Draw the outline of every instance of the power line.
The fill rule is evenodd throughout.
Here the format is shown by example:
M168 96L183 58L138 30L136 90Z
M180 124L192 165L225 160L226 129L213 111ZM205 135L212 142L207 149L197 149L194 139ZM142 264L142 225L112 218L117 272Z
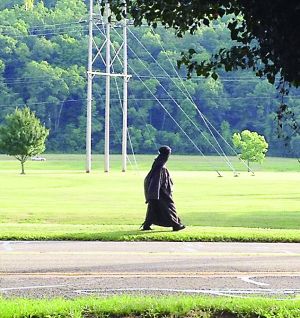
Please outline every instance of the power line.
M33 36L41 36L50 35L61 34L80 31L79 27L80 28L86 28L87 30L80 30L82 31L88 31L88 28L87 20L80 20L76 22L75 22L60 24L45 25L35 26L29 26L29 29L26 30L30 33L20 35L14 33L17 32L22 32L18 29L15 29L14 30L14 26L10 25L4 26L3 24L2 27L9 27L13 28L13 29L8 31L12 31L17 30L13 33L14 32L6 32L4 31L0 32L0 35L13 37L14 38L23 38ZM31 32L39 32L43 31L47 33L41 33L33 34L29 32ZM96 27L98 25L102 25L102 23L95 23ZM74 29L77 25L78 29ZM56 27L59 30L55 30ZM69 31L67 32L61 32L63 31ZM52 28L53 30L50 29ZM1 24L0 27L1 28Z
M79 26L82 28L74 29L67 29L59 31L60 30L56 31L43 33L33 34L15 35L0 32L0 35L5 36L7 36L15 38L19 38L36 37L43 36L58 35L69 34L73 34L77 32L87 32L88 30L87 26Z
M44 24L34 25L33 26L29 25L28 26L28 27L35 28L42 27L57 26L68 25L72 24L76 24L87 23L87 21L82 19L86 17L83 17L79 19L81 20L76 20L63 23ZM0 24L0 27L10 27L14 28L15 26L10 24L4 25L5 24Z
M264 80L266 79L264 79L252 77L246 78L241 77L239 78L226 78L228 77L223 78L219 76L218 79L219 80L222 82L252 82L250 81L256 82L260 82ZM207 81L208 79L209 78L199 77L194 77L189 79L186 77L177 77L179 76L174 77L170 77L162 75L159 75L155 77L161 79L171 79L169 78L176 80L180 79L186 81L186 82L203 81ZM144 75L140 75L141 78L151 78L151 76Z
M182 77L172 77L168 78L167 76L155 75L155 78L162 79L169 79L180 80L188 82L201 81L207 81L207 78L195 78L188 80L186 78ZM29 79L33 79L44 78L44 76L37 76L33 77L29 77L11 78L7 79L6 82L11 81L9 80L16 81L21 80L23 83L23 81L27 81ZM229 80L220 78L221 82L226 81L244 81L237 78L234 78ZM141 75L138 76L141 78L153 78L153 76ZM75 75L71 74L67 76L69 77L72 76L77 77L76 73ZM133 74L133 80L135 76ZM255 80L253 79L252 79L253 81ZM80 76L82 76L81 74Z
M65 77L45 79L45 76L38 76L34 77L12 78L8 79L0 82L10 86L12 85L25 84L23 83L29 84L45 82L65 80ZM242 100L251 99L274 100L278 100L278 96L220 96L218 97L206 96L203 98L194 98L195 101L212 100ZM290 95L286 98L295 99L300 99L300 95ZM157 78L152 76L145 76L139 75L140 78ZM68 74L67 77L79 77L75 74ZM145 98L140 98L138 99L146 101L153 99ZM176 100L184 100L187 98L173 98ZM172 100L169 98L160 98L163 100ZM85 78L86 76L79 75L80 78ZM131 79L137 80L134 75ZM177 77L173 79L178 79Z
M7 85L10 86L22 84L31 84L47 82L49 83L53 81L57 81L66 80L66 78L52 78L41 80L33 78L26 80L9 81L5 81L1 82L0 80L0 84L2 83ZM42 77L45 78L45 76Z
M165 111L178 127L187 138L193 145L204 158L207 158L201 150L189 136L181 126L172 115L160 101L152 92L142 79L139 80L142 82L142 83L147 89L153 95L156 100L161 106ZM133 73L135 73L137 77L138 76L131 66L129 66ZM221 176L220 172L214 167L219 176Z
M250 99L248 98L255 99L265 99L278 100L278 98L276 97L262 97L258 96L258 97L253 96L245 97L247 96L241 97L229 97L223 96L225 97L211 97L195 98L192 100L196 101L200 101L202 102L206 100L224 100L226 101L228 99ZM172 98L160 98L160 100L164 100L166 101L171 100L175 100L177 101L182 100L186 100L189 98L179 98L176 97ZM154 99L152 98L137 98L137 100L145 101L149 101ZM294 97L291 98L300 99L300 96L296 96ZM134 99L135 101L135 98L130 98L129 96L129 99Z
M237 156L237 152L235 150L219 132L214 126L200 110L195 103L190 93L185 85L185 81L180 81L185 90L185 92L177 85L175 81L172 80L173 82L178 88L192 103L197 112L200 116L211 135L214 139L224 156L226 162L234 172L234 176L237 176L235 169L218 141L215 136L211 129L212 128L218 135L234 152ZM181 77L180 76L178 72L175 68L173 64L168 55L167 56L168 60L175 72L178 77L179 78ZM159 42L159 43L164 52L165 50L161 42ZM167 71L161 66L159 65L167 75L168 75ZM247 168L254 174L254 172L250 169L248 165L246 164ZM243 163L245 164L244 160Z
M0 107L15 106L34 105L38 105L53 104L53 102L33 102L35 103L30 102L27 100L28 101L24 101L24 103L20 104L16 104L12 103L8 104L0 104ZM82 101L86 101L86 99L71 99L67 100L58 100L56 101L60 103L65 102L69 102L67 103Z
M204 156L203 152L201 150L194 142L185 131L172 115L164 106L160 101L153 93L140 77L138 75L130 65L129 66L130 68L133 72L139 79L146 88L162 107L165 111L171 118L176 124L178 127L189 140L203 156ZM192 121L191 119L181 107L177 104L181 111L188 117L190 121ZM128 46L129 49L135 54L133 50ZM220 177L222 175L216 170ZM165 88L160 84L162 86L163 90ZM120 38L121 36L117 33ZM149 69L147 70L151 73ZM143 63L139 58L138 59ZM154 75L152 74L151 74L152 76ZM114 45L113 48L114 50Z
M26 31L29 32L28 34L30 35L30 32L34 32L49 31L59 30L70 29L76 27L84 27L87 25L80 22L78 20L78 22L59 24L46 25L32 26L28 25ZM3 29L0 33L1 34L6 34L11 33L12 37L17 32L23 32L14 26L6 26L0 25L0 29ZM5 31L5 28L7 28L7 31Z
M137 101L157 101L157 98L130 98L129 96L128 100ZM187 98L159 98L160 101L162 101L187 100ZM86 99L71 99L67 100L58 100L58 102L69 102L86 101ZM52 102L36 102L34 103L30 103L30 105L33 105L48 104ZM0 104L0 107L12 106L11 102L10 104ZM29 101L24 101L24 103L22 104L12 104L15 106L21 106L27 103ZM111 98L111 101L119 101L119 98L115 98ZM117 94L113 94L110 96L115 96L117 97ZM13 93L14 95L18 95L18 93ZM19 96L19 98L22 98L22 96Z
M203 153L200 149L189 136L186 132L181 126L167 109L153 93L149 88L148 85L145 84L143 80L139 78L143 84L147 89L153 96L162 107L165 111L189 140L204 157L205 157ZM192 119L176 101L174 99L174 101L177 106L183 113L192 124L202 135L206 140L214 149L220 156L220 154L218 151L205 135L199 128ZM132 52L144 66L145 66L144 62L137 56L133 49L129 46L128 47ZM172 97L161 83L159 83L159 84L166 93L172 98ZM134 73L137 77L139 77L137 73L131 68ZM153 73L148 69L148 72L154 77ZM221 175L217 169L216 168L216 172L217 172L220 177Z
M190 121L193 125L201 134L204 138L221 157L222 157L222 155L212 142L210 141L190 117L179 104L175 102L177 106L184 114ZM203 116L201 112L200 113L196 105L193 106L198 110L200 114L202 119L203 119L206 126L211 136L212 136L220 150L223 154L224 155L224 159L228 166L235 172L235 170L231 163L228 159L222 148L214 135L203 118ZM133 33L133 35L138 42L143 48L157 64L163 71L167 76L169 76L167 72L157 61L153 56L141 42L140 40L136 38ZM173 84L183 93L182 89L178 86L174 80L172 80ZM166 91L167 94L172 98L173 98L170 94ZM151 74L151 70L148 70L150 74ZM179 75L175 69L175 72ZM161 46L163 50L165 49ZM160 84L163 88L164 90L164 87Z

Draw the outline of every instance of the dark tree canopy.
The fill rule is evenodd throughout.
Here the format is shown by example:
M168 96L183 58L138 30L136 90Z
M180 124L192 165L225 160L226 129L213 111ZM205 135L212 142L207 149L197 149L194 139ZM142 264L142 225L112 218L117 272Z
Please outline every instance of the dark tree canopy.
M200 0L127 0L128 10L134 21L134 25L140 25L146 20L149 25L156 26L159 21L168 28L174 28L177 35L181 36L187 32L194 33L202 26L212 25L213 21L228 14L233 18L228 21L228 27L231 32L231 37L237 44L229 49L221 50L209 63L193 61L192 57L197 52L191 49L188 54L184 55L181 62L188 66L189 71L195 70L197 74L207 76L214 73L215 69L222 66L228 71L238 68L253 68L259 76L266 76L270 82L274 83L276 75L280 74L283 80L297 87L300 85L300 3L296 0L287 1L279 0L220 0L216 1ZM125 0L111 0L112 11L120 18L120 8Z
M179 37L188 32L194 34L200 27L213 25L214 21L225 16L230 17L228 24L232 39L236 44L229 48L222 48L207 61L199 61L195 58L198 49L191 48L182 54L182 58L178 62L178 66L185 65L190 76L193 72L206 77L218 78L216 70L222 67L227 71L249 68L256 72L257 76L267 78L270 83L274 84L277 76L280 80L277 87L282 97L282 101L277 112L279 134L288 139L290 134L286 135L283 129L283 122L288 123L288 131L292 130L293 134L300 132L300 127L292 112L284 101L284 97L288 94L290 86L299 87L300 83L300 3L296 0L286 1L278 0L177 0L127 0L127 10L132 17L136 26L140 25L145 21L155 28L159 22L168 28L173 28ZM112 10L116 15L117 19L121 18L124 0L110 0Z

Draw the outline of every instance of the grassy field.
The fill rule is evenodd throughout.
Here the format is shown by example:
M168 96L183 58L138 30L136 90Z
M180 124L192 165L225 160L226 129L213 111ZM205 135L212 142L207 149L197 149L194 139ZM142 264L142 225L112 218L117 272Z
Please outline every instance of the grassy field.
M215 169L222 171L231 171L224 159L218 156L209 156L205 157L199 156L184 156L172 155L172 156L168 163L169 170L186 171L215 171ZM28 161L26 164L26 168L30 170L72 170L85 171L85 155L69 154L44 154L41 156L46 158L47 162L40 162ZM296 158L286 158L268 157L262 164L256 163L251 163L251 168L255 171L293 172L300 171L300 164ZM133 155L129 156L128 170L132 171L145 170L145 171L149 169L156 154L152 155L136 155L136 164ZM0 155L0 170L13 170L18 171L20 170L19 163L12 157L4 155ZM103 171L103 155L93 155L93 160L92 165L94 170ZM112 170L121 170L121 155L111 155L111 166ZM245 171L246 169L245 165L235 157L229 157L229 160L237 171Z
M120 297L96 298L87 298L72 300L65 300L61 299L45 300L13 299L15 300L0 299L0 314L1 318L29 318L33 317L46 318L72 318L123 317L132 318L139 317L152 318L162 317L215 318L298 318L300 315L300 300L286 300L282 301L258 298L247 299L243 298L239 299L235 299L206 297L188 297L184 296L176 297L144 297L122 296Z
M29 234L27 225L31 224L32 232L38 233L37 224L44 226L44 233L51 233L56 228L56 235L75 233L85 234L98 232L106 226L106 233L119 233L118 237L126 236L127 231L135 231L143 221L146 208L143 196L143 180L154 156L138 156L138 170L133 167L126 173L119 172L120 156L112 156L112 172L106 174L101 171L102 161L101 156L94 156L94 171L87 175L84 171L84 156L76 155L46 155L47 162L28 162L25 176L20 176L18 162L11 160L4 156L0 156L0 238L8 238L21 232ZM269 158L254 176L242 170L239 177L234 177L232 172L226 171L219 158L211 157L209 161L221 168L223 177L218 177L216 172L207 170L207 162L202 158L190 156L189 157L173 156L168 165L175 183L174 196L179 214L187 226L196 226L190 229L191 240L199 239L203 232L217 232L216 227L233 230L238 233L244 232L234 227L244 228L260 228L281 229L279 237L299 237L298 231L300 227L299 217L300 211L299 171L300 165L296 159ZM78 226L71 229L71 225ZM210 228L198 228L198 226ZM245 229L245 233L250 231Z

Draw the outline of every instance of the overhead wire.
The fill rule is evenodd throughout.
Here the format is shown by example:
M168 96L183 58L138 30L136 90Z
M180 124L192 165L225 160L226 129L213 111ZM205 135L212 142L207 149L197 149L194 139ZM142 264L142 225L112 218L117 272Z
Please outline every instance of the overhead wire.
M212 126L211 127L226 144L237 156L238 154L235 150L219 132L214 126L200 110L194 102L193 98L182 80L181 79L181 83L184 88L186 92L186 94L182 91L180 87L174 81L173 83L183 92L185 96L187 96L192 103L208 129L214 138L225 157L230 162L222 148L215 137L208 125ZM175 68L168 55L167 53L166 55L168 60L179 79L180 79L180 76L178 72ZM254 172L244 160L241 160L243 164L247 167L248 171L251 171L253 175L255 173ZM158 41L161 47L166 54L166 51L163 46L161 42L162 41ZM236 176L236 172L234 168L234 172ZM154 32L153 28L152 31Z
M140 171L139 168L135 154L131 137L131 136L127 126L126 133L126 134L128 137L128 139L131 151L135 165L136 169L140 175ZM114 77L116 87L118 96L118 100L120 104L120 107L123 114L123 106L119 88L117 81L118 80ZM117 58L118 59L120 64L122 65L122 61L121 61L117 52L112 42L111 44L115 54L115 58ZM128 155L127 150L126 153L126 158L132 167L133 167L129 156ZM102 18L102 14L101 16L102 28L103 28L102 33L105 34L104 25ZM120 144L122 142L120 137L121 136L117 135L117 139L118 137L119 139ZM114 73L114 67L115 66L111 65L113 71Z
M217 140L207 124L203 117L201 112L200 111L200 115L204 122L207 128L211 135L214 139L216 143L223 155L228 166L236 173L235 169L231 163L228 159L225 153ZM149 51L138 38L136 38L134 34L131 31L131 33L134 37L147 53L156 63L160 68L168 77L168 73L158 62ZM170 77L171 80L174 85L191 101L193 106L195 107L199 114L199 111L197 107L191 99L189 94L189 96L182 91L181 87L179 87L175 81ZM202 134L209 143L220 156L221 154L208 139L204 134ZM178 73L174 67L170 60L169 61L175 72L175 73L178 77L178 79L180 79ZM163 52L166 52L162 45L161 46ZM197 125L196 129L202 133L199 128ZM183 84L181 80L181 84L186 88Z
M234 167L231 163L223 149L213 133L208 125L208 120L202 113L194 102L192 97L190 93L185 85L178 72L175 68L173 64L168 55L167 53L166 55L168 60L175 73L180 81L181 85L185 88L185 93L181 88L175 81L171 79L174 85L187 97L194 107L200 116L209 132L214 139L216 143L223 155L227 163L232 169L235 175L236 175L236 171ZM166 54L166 51L163 46L161 42L162 41L158 41L164 53L165 52ZM162 70L168 75L168 74L164 68L160 65L159 65ZM227 142L224 137L220 135L223 141ZM213 125L210 122L210 125L215 129L213 130L217 131ZM152 56L150 52L148 53ZM153 28L152 31L154 32ZM148 51L146 48L145 49Z
M167 109L153 93L146 83L144 82L130 65L128 65L131 70L135 75L141 82L150 93L160 105L173 121L186 137L193 145L204 158L207 158L201 150L190 137L181 126ZM219 176L223 176L221 174L215 166L214 169L217 173ZM134 52L128 44L128 48L134 53Z
M43 36L57 35L70 34L74 34L77 32L88 32L88 30L87 26L80 26L80 28L76 29L69 28L68 30L67 28L60 30L56 30L58 31L53 30L52 32L48 32L33 34L27 34L19 35L11 34L0 32L0 36L6 36L16 38L36 37Z
M223 82L255 82L259 83L259 82L263 81L263 79L255 78L254 77L250 78L230 78L224 77L226 78L220 77L219 76L219 80L220 80ZM168 79L169 77L173 79L178 79L178 77L179 76L174 77L170 76L158 75L155 77L162 79ZM194 81L207 81L207 78L205 78L197 77L199 78L193 77L189 79L190 81L190 79ZM145 75L141 75L141 78L146 77L144 78L149 78L149 76ZM189 78L185 77L179 77L180 78L183 80L187 80Z
M159 84L166 93L173 101L176 105L183 113L187 118L193 125L202 135L206 140L219 155L220 155L219 151L215 147L208 139L205 135L199 128L195 123L185 111L173 98L161 83L158 81ZM140 59L131 47L128 44L128 47L131 51L141 63L148 71L153 77L154 79L155 77L151 70L147 69L147 67L144 62ZM134 74L137 76L138 76L136 73ZM157 97L153 95L155 98ZM205 155L202 153L201 151L202 155ZM166 110L165 106L164 109ZM193 144L195 145L194 141ZM217 173L219 174L218 170ZM161 102L160 104L162 105ZM189 138L191 141L190 137ZM197 148L199 149L198 146ZM181 129L181 126L180 127ZM186 132L185 133L186 135Z
M149 135L151 135L151 131L150 130L143 114L141 114L141 117L145 125L146 130L148 131ZM133 98L135 99L130 99L128 100L133 100L137 108L138 108L137 101L139 101L137 100L142 101L146 99L141 99ZM159 147L154 137L151 141L153 142L157 150ZM151 100L156 100L152 98Z
M27 99L27 101L21 104L15 104L13 105L17 107L19 106L21 107L27 104L27 102L29 106L30 105L41 105L45 104L44 105L49 103L51 103L47 101L43 102L33 102L32 104L32 102L28 103L28 101ZM71 99L67 100L57 100L57 102L71 102L84 101L87 99ZM0 108L1 107L11 106L11 104L0 104ZM53 102L54 101L50 102L53 103Z
M208 125L209 124L212 128L222 139L230 148L232 150L237 154L235 150L227 141L218 131L212 124L202 113L198 108L194 102L194 101L184 84L185 83L182 83L182 84L187 92L189 99L194 105L204 122L211 134L214 138L223 154L227 160L226 160L229 165L233 168L234 173L236 173L235 169L234 168L228 159L225 153L215 137ZM160 66L168 76L171 80L172 79L170 75L162 68L157 61L139 40L134 36L138 41L151 56L156 63ZM176 70L168 57L169 60L173 68L177 75L177 79L181 79L181 83L183 81ZM244 161L242 161L245 166L254 174L254 173ZM272 97L262 97L260 98L272 99ZM174 84L182 91L178 85L173 81ZM161 43L160 42L161 48L162 46L163 51L165 51ZM252 98L249 96L245 98ZM186 93L185 96L187 96ZM151 75L153 78L152 74ZM147 76L142 76L145 77Z
M222 81L244 81L245 79L246 78L240 79L230 79L226 78L228 79L222 79ZM48 33L40 34L32 35L34 34L28 35L25 36L34 36L56 34L61 34L56 32L57 33ZM250 96L249 96L247 97L228 97L230 98L239 99L254 98ZM141 80L141 78L145 78L147 76L140 75L136 75L139 80ZM65 101L72 102L79 101L80 99L76 100L67 100ZM258 98L265 99L270 99L270 97L260 97ZM41 102L39 103L32 103L35 104L43 104L48 102ZM210 99L217 99L217 98L211 97L207 98ZM156 100L158 99L154 96L155 98L151 100ZM174 98L170 98L169 100L175 100ZM254 81L254 79L253 79L248 79L252 81ZM66 26L64 29L68 30ZM222 99L222 97L221 97L218 99ZM75 30L76 32L79 30ZM167 99L163 99L161 100L165 100ZM80 23L82 22L77 22ZM164 77L167 78L169 77ZM145 100L147 99L142 99ZM1 35L1 31L0 33ZM21 81L20 83L22 83ZM149 98L148 100L150 100ZM117 89L118 91L118 88ZM119 95L119 92L118 93ZM299 97L300 99L300 96ZM226 100L226 97L225 98Z
M211 133L212 133L211 130L208 125L212 126L211 127L226 144L228 146L229 146L232 151L237 155L239 154L236 151L227 141L219 132L214 126L200 110L194 102L194 101L190 93L182 81L182 84L186 91L187 95L185 93L185 96L189 95L188 96L190 100L193 104L199 114L203 120L205 124ZM254 172L244 160L241 160L244 165L248 168L248 171L251 171L253 175L254 173ZM168 54L167 57L175 72L176 72L178 76L179 78L179 75L177 71L174 67L170 60ZM217 141L216 139L216 141L221 149L221 147ZM161 43L160 41L160 44L163 49L164 49ZM223 150L222 150L225 156L227 157Z
M29 80L32 80L32 82L45 82L49 80L37 80L40 78L42 79L46 77L44 76L34 76L36 77L10 78L6 80L0 82L3 83L9 84L18 83L28 83ZM244 97L238 96L223 96L219 97L207 96L204 98L209 99L246 99L250 98L255 99L279 99L275 96L242 96ZM146 76L140 75L141 78L152 78L152 76ZM296 95L292 96L291 97L299 100L300 96ZM74 74L74 75L71 74L67 77L74 76L72 77L76 77L78 76ZM179 79L174 77L170 79L174 80ZM57 78L58 81L62 78ZM163 78L161 77L157 77L156 75L156 78ZM57 80L52 78L51 78L51 80ZM163 77L167 79L169 77ZM181 79L182 81L185 79ZM134 80L134 75L133 78Z
M87 23L87 21L85 20L80 19L80 20L66 22L64 23L60 23L46 24L32 25L34 26L28 25L28 27L33 28L45 27L60 26L66 25L69 26L71 24L76 24ZM0 28L3 27L15 27L14 25L10 24L0 24Z
M68 30L77 26L82 27L87 27L87 25L86 21L76 21L72 22L73 21L59 24L44 24L34 26L30 25L26 25L27 29L25 30L29 33L20 35L21 36L34 35L30 33L32 32L39 32L43 31L48 33L49 31L62 30ZM23 31L17 28L13 25L0 25L0 35L17 36L16 32L22 32ZM7 31L5 31L5 28L7 28Z
M167 109L153 93L147 85L139 76L130 65L129 67L134 74L138 77L141 82L146 88L153 96L160 105L174 122L177 126L187 138L199 152L205 159L206 157L201 150L189 136L181 126ZM214 168L215 170L219 176L223 176L221 174L215 166Z

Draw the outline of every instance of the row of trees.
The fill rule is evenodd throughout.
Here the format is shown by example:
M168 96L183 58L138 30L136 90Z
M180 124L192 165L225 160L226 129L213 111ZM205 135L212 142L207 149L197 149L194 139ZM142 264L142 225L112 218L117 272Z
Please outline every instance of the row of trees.
M22 109L17 108L14 112L5 117L5 122L0 127L0 149L6 154L14 157L21 163L21 174L25 174L24 163L30 158L37 160L45 159L41 157L33 157L44 152L45 150L45 142L50 130L46 129L46 128L29 108L26 107ZM250 162L261 162L264 160L268 147L264 137L259 135L255 132L250 132L249 130L245 130L240 133L235 133L232 138L234 147L239 151L239 158L243 160L247 160L248 172L250 171Z
M84 0L54 0L36 1L34 6L24 6L22 1L1 1L0 23L0 122L18 106L28 105L36 114L50 131L47 146L48 152L83 152L85 147L86 79L87 49L87 6ZM179 81L172 82L155 61L159 62L172 78L176 78L176 73L170 63L169 58L175 66L181 52L189 48L197 48L197 58L205 61L215 52L232 44L227 26L228 16L214 22L213 28L203 27L193 36L187 35L179 39L163 28L157 28L154 34L148 27L130 28L129 37L129 58L130 72L138 74L173 117L206 154L215 152L206 140L214 141L194 106L182 92L186 90ZM280 102L275 88L266 81L258 79L249 71L237 71L229 73L220 70L218 79L197 77L185 82L185 87L197 106L231 145L232 133L246 129L256 131L265 136L269 144L269 153L273 155L297 155L300 150L300 137L294 136L285 148L284 141L277 138L276 112ZM158 144L169 144L179 153L193 153L195 149L168 115L137 77L133 76L129 83L129 130L134 150L141 153L153 152ZM93 149L98 152L103 152L104 120L104 80L100 78L95 81L94 90L93 121ZM117 86L113 81L111 94L112 98L111 113L111 143L112 151L120 152L121 111ZM296 90L292 90L286 99L298 118L300 117L300 95ZM203 130L202 135L178 108L178 104L182 107L191 119ZM112 35L115 48L119 45L119 36L116 30ZM135 38L140 40L151 55L149 55ZM180 75L184 77L187 71L180 69ZM222 146L226 147L226 142L219 140ZM156 77L150 75L149 69ZM169 94L177 101L170 99Z

